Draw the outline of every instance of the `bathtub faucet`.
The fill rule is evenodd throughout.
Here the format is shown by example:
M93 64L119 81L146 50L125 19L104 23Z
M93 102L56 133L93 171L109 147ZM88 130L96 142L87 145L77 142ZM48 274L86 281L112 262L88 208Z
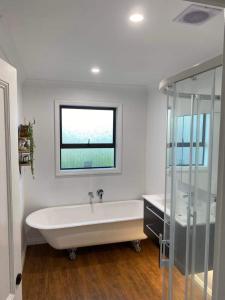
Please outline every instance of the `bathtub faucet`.
M97 195L99 198L102 203L103 197L104 192L103 189L98 189L97 191Z
M93 192L88 192L88 193L90 204L93 204L93 200L94 196Z

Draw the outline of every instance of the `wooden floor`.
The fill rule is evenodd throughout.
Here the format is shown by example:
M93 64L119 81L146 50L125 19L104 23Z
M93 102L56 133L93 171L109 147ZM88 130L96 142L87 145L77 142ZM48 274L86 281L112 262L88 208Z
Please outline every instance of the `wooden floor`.
M162 278L161 271L158 267L158 247L150 240L146 240L142 242L142 253L137 253L131 248L129 243L83 248L78 250L78 258L74 261L68 260L66 252L54 250L48 244L28 247L26 257L23 275L23 300L161 300L162 282ZM177 270L174 277L175 278L176 294L174 299L179 300L183 300L184 286L184 278Z

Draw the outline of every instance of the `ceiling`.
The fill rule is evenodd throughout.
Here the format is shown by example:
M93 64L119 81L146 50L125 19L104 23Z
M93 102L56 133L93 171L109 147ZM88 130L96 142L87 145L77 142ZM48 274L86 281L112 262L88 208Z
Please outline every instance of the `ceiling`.
M1 24L6 24L24 71L26 79L36 79L125 84L156 85L160 79L174 74L194 64L211 58L222 53L223 41L223 13L200 26L187 25L173 22L174 18L186 8L191 3L180 0L62 0L0 0ZM137 11L143 13L146 18L142 24L131 24L128 20L130 13ZM102 70L101 74L95 75L90 73L91 66L99 66Z

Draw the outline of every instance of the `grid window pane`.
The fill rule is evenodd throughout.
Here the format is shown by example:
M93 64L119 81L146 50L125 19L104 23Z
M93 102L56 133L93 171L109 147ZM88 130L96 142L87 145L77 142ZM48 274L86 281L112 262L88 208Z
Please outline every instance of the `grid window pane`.
M62 144L90 144L113 143L113 139L114 111L112 110L97 109L69 108L62 108L61 113L62 139Z
M189 166L190 164L190 147L180 147L176 149L176 164L179 166ZM198 165L203 165L204 153L204 149L203 147L199 147L198 150ZM196 147L193 147L192 150L192 165L196 165Z
M190 136L191 128L191 116L186 116L182 117L178 117L182 119L183 119L183 134L182 136L183 142L188 143L190 143L190 138L191 134Z
M61 149L61 169L81 169L102 168L110 168L114 167L114 148L93 148L87 149Z
M190 143L191 135L191 116L180 116L178 117L177 118L177 142L180 143L184 142L185 143ZM199 116L199 142L203 142L202 138L203 136L203 131L204 115L202 114L200 115ZM194 115L193 118L193 142L197 142L197 130L198 126L197 122L198 120L197 115Z
M198 140L199 144L198 151L198 165L207 165L208 161L208 139L210 127L210 114L200 114L199 116L195 115L193 117L193 136L192 159L192 165L196 165L196 155L197 147L196 149L197 137L197 131L198 133ZM190 151L191 147L190 143L191 139L191 127L192 117L189 115L185 115L183 116L177 116L176 121L176 137L177 143L176 141L175 158L175 162L177 166L190 166ZM169 165L173 164L172 163L172 144L170 144L168 148L168 157Z
M203 142L203 132L204 116L202 113L200 116L199 114L199 118L198 120L197 115L194 115L193 120L193 142L197 143L197 134L199 128L198 139L200 143ZM199 121L199 125L198 123Z

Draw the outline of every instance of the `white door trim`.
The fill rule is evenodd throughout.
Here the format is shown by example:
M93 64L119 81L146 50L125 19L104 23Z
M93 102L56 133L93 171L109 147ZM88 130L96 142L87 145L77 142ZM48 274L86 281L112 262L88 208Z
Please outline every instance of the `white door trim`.
M8 214L8 225L9 247L9 259L10 281L10 291L14 293L15 292L14 275L14 257L13 253L14 253L13 230L13 215L12 194L11 171L11 159L10 155L11 151L11 147L10 124L10 112L9 89L9 85L5 82L1 80L0 81L0 88L2 88L4 92L4 98L5 120L5 127L6 161L7 183L7 192ZM9 298L10 300L13 294L10 294Z
M0 59L0 87L3 89L4 95L5 130L6 150L6 161L7 183L8 217L9 248L10 272L10 299L21 300L22 298L22 291L21 286L16 286L16 278L17 274L22 273L21 256L21 215L20 208L19 185L18 147L18 114L17 91L17 70L4 61Z

